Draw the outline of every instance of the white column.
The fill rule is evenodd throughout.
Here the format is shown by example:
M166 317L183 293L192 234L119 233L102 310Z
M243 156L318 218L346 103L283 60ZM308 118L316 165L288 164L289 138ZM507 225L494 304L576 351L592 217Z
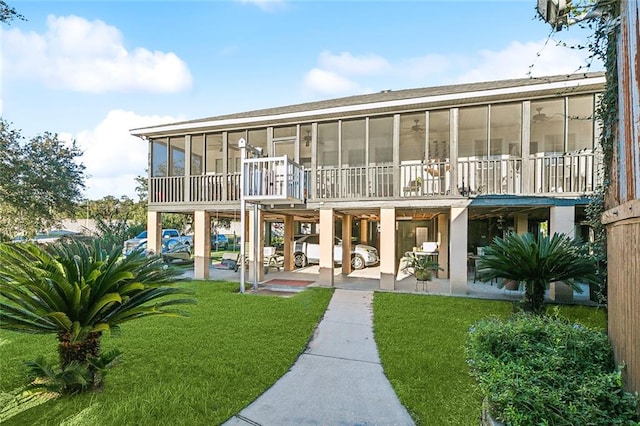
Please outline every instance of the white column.
M380 211L380 241L381 241L379 254L380 256L380 289L387 290L395 290L396 268L396 229L395 208L382 208Z
M161 213L148 211L147 214L147 250L154 251L152 252L158 254L161 252L162 234L162 230Z
M247 249L247 254L249 261L249 272L248 277L255 289L258 283L264 279L263 257L264 237L264 223L262 210L258 209L256 215L255 210L252 205L248 212L249 220L248 233L249 231L249 243ZM254 231L256 226L256 220L258 229L257 236Z
M211 238L210 213L203 211L194 211L194 237L193 241L194 257L194 279L209 279L210 262Z
M330 286L334 286L334 260L333 256L335 227L334 220L334 213L332 208L326 208L324 209L320 209L319 215L320 219L320 228L319 237L320 241L319 278L321 285Z
M575 206L555 206L550 208L550 216L549 233L551 236L555 233L562 233L567 235L571 238L575 238ZM561 282L555 282L550 284L550 291L549 296L551 300L558 301L567 301L573 299L573 289L569 286Z
M467 294L467 243L468 221L468 209L465 207L451 207L450 235L450 257L449 261L450 273L450 290L451 294Z
M436 275L439 278L449 278L449 217L445 214L438 214L438 232L437 236L438 248L438 261L439 267L443 269L438 271Z
M562 233L566 234L571 238L575 238L575 206L555 206L550 208L550 235L557 233Z

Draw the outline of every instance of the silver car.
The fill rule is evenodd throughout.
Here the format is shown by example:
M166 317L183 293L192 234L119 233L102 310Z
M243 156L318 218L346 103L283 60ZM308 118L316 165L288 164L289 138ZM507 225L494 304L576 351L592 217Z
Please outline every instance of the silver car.
M309 264L315 264L319 263L320 251L319 238L319 234L310 234L308 235L301 235L297 237L294 243L294 263L296 267L303 267ZM351 267L356 270L362 269L368 266L376 265L379 261L378 252L375 247L362 244L352 245L351 252ZM334 261L337 265L342 263L342 240L335 236L334 245Z

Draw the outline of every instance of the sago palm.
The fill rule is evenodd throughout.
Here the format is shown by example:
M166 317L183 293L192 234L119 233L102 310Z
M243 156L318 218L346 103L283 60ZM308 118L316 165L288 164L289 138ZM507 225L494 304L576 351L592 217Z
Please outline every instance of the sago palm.
M151 316L183 316L184 312L174 309L176 305L195 303L194 299L181 296L192 292L181 288L164 285L179 281L180 270L166 266L158 257L147 257L140 251L122 259L118 247L108 253L102 248L100 242L96 240L91 242L65 241L46 246L28 243L22 244L0 244L0 328L27 333L51 333L57 335L61 369L72 363L79 363L94 371L90 361L100 358L100 339L104 332L117 330L121 324L136 319Z
M544 302L544 294L551 282L564 282L577 291L581 291L577 281L588 283L596 282L596 263L595 258L584 251L580 243L564 234L555 233L552 237L544 236L535 236L530 233L522 235L511 233L502 238L495 238L492 244L484 249L484 255L478 260L478 276L485 281L497 278L525 283L525 307L537 313L542 313Z

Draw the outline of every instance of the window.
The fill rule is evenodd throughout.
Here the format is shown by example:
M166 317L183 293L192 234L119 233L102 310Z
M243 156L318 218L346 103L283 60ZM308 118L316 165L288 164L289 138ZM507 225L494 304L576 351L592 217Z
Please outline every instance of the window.
M164 177L168 176L167 158L168 152L167 145L167 141L165 137L165 139L152 140L151 153L152 160L151 177Z
M567 151L575 151L585 149L593 149L594 137L593 116L594 118L594 99L592 95L586 96L570 97L568 101L568 132Z
M309 124L305 125L302 125L300 131L301 131L300 142L300 163L303 167L307 168L311 168L312 146L312 126Z
M357 120L342 121L342 165L352 167L365 165L365 147L366 143L365 134L365 119L361 119Z
M228 132L228 173L240 173L241 169L241 152L237 145L240 138L247 138L246 131L238 131L234 132Z
M170 139L170 155L169 159L170 169L170 176L184 176L185 172L185 137L175 137Z
M429 160L433 160L435 162L440 162L448 160L450 158L449 147L450 146L449 139L450 134L449 115L449 110L439 111L429 112L429 127L428 131L429 139Z
M487 156L487 123L488 107L482 106L483 107L461 108L459 111L459 126L458 133L459 139L458 156L465 158L472 157L481 158Z
M191 137L191 162L190 160L191 175L201 175L203 171L204 136L202 135L195 135Z
M402 114L400 117L400 161L420 160L424 160L425 156L424 154L426 141L425 127L426 117L426 113L414 113L410 114Z
M371 118L369 121L369 163L373 165L388 164L393 162L393 117L383 117L379 118Z
M274 139L281 138L292 137L296 137L297 135L297 130L296 126L288 126L286 127L275 127L273 130L273 135Z
M318 166L338 166L338 122L332 122L330 123L320 123L318 126Z
M531 102L530 133L531 142L530 149L531 154L548 152L549 153L560 153L564 152L564 99L553 99L555 100L537 101Z
M522 107L520 103L517 104L491 105L490 142L489 152L491 156L508 155L516 157L521 157L521 115Z
M254 147L259 147L263 148L263 156L268 155L267 146L267 134L266 129L260 129L256 130L249 130L248 135L247 142Z
M220 133L206 134L206 174L222 173L222 168L221 166L223 157L223 135ZM219 163L220 167L218 167Z

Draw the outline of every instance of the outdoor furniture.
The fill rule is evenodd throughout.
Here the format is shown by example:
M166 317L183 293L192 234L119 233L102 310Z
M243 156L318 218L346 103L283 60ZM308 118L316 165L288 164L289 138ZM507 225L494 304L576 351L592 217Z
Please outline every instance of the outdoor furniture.
M234 253L225 252L222 256L220 263L212 265L214 268L221 269L234 270L232 271L237 272L239 268L238 263L239 265L239 261L240 253L238 252L232 252Z
M275 247L263 247L263 262L264 270L265 274L268 273L269 269L274 268L280 272L280 268L284 268L284 257L280 254L276 253Z

